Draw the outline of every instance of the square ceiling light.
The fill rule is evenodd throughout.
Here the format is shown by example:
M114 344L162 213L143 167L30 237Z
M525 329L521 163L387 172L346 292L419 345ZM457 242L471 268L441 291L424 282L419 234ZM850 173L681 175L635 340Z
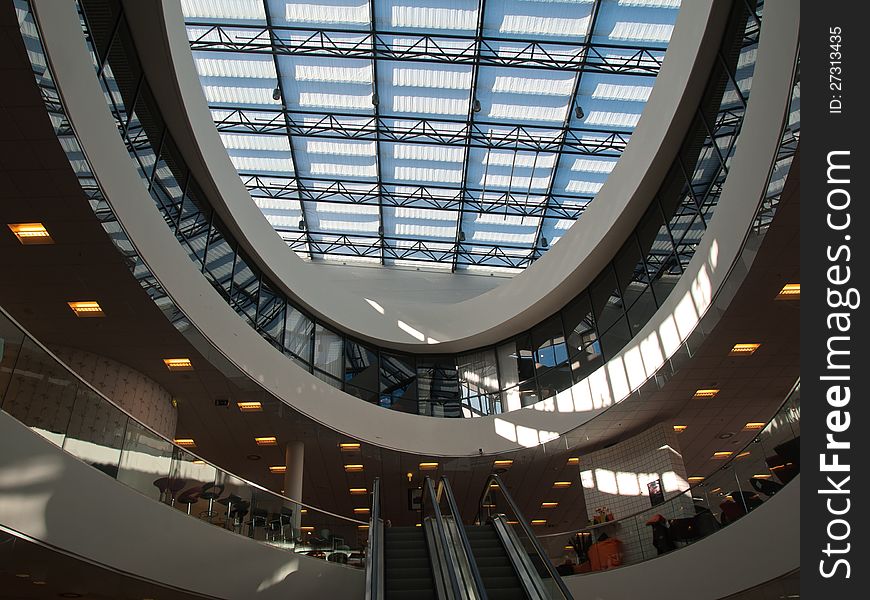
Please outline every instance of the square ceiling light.
M262 412L262 406L261 402L257 401L245 401L243 402L237 402L237 406L240 412Z
M196 446L194 439L190 438L177 438L173 440L176 445L187 448L195 448Z
M790 284L785 284L776 297L777 300L800 300L800 283L788 283Z
M733 346L729 353L729 356L748 356L753 354L760 347L761 343L738 343Z
M190 359L185 357L180 358L169 358L163 359L163 361L168 370L175 372L178 371L192 371L193 369L192 363Z
M277 446L277 438L274 436L263 436L261 437L255 437L255 443L259 446Z
M38 245L53 244L54 242L49 233L42 223L21 223L17 224L8 224L9 228L21 244L26 245Z
M715 398L721 390L718 389L697 389L693 395L693 399L698 399Z
M98 302L94 301L72 301L67 303L70 308L76 316L80 318L102 317L106 316Z
M363 472L365 466L361 464L344 464L344 470L349 473Z
M271 466L269 467L269 471L274 474L281 474L286 473L287 467L284 465L274 465L276 466Z

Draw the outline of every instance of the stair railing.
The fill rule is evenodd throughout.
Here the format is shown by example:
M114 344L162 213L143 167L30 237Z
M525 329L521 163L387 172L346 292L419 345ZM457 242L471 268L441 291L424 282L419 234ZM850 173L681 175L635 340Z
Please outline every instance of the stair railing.
M384 597L383 574L384 569L383 550L383 523L380 516L380 483L378 477L373 481L372 492L372 503L369 522L366 564L366 600L379 600Z

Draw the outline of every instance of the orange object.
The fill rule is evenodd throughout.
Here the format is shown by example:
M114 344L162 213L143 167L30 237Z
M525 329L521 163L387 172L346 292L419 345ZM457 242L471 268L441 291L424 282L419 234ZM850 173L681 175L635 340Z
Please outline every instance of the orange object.
M605 570L622 565L621 543L618 539L610 538L591 545L588 551L591 571Z

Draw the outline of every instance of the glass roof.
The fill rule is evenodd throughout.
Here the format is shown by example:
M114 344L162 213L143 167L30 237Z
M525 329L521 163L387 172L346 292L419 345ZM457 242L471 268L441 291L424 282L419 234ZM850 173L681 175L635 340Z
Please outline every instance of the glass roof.
M491 272L516 272L528 266L559 240L593 200L627 144L650 94L676 20L681 0L309 0L182 0L189 40L210 111L236 170L267 219L299 257L309 260Z

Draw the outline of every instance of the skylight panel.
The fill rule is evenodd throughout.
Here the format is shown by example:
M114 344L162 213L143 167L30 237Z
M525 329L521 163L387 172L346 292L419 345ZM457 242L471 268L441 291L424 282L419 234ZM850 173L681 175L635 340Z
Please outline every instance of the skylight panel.
M617 161L615 160L598 160L586 158L577 158L571 167L571 170L577 172L600 173L609 174L616 165Z
M413 219L439 221L456 221L456 214L450 211L429 209L421 209L406 207L397 207L393 209L395 219Z
M476 264L462 265L458 266L458 268L472 272L498 273L507 274L514 274L519 273L522 269L519 268L509 267L485 263L486 264L474 265Z
M648 101L653 88L652 86L630 85L622 85L602 82L597 84L592 94L592 98L598 100L612 100L623 101L644 102Z
M278 211L298 213L300 210L300 204L298 200L294 200L266 197L254 197L253 199L256 205L263 211Z
M181 0L181 7L185 18L198 19L215 19L239 21L254 20L265 21L264 7L262 2L251 2L247 0Z
M432 251L448 252L452 250L453 246L453 241L448 242L431 242L427 245ZM391 240L391 245L396 248L401 249L412 249L417 242L417 240Z
M320 154L336 156L367 156L371 157L375 156L376 149L376 145L374 141L367 141L363 142L353 141L342 141L323 139L305 139L305 149L308 154Z
M568 230L576 221L569 219L559 219L551 226L556 230Z
M518 152L499 150L487 151L483 161L484 165L517 168L517 167L528 168L544 168L548 169L555 166L556 158L556 154L552 153L540 153L536 154L532 152Z
M271 57L219 58L205 57L200 55L194 57L195 64L197 71L201 77L247 78L256 79L269 79L276 82L277 78L274 62Z
M514 244L532 244L535 242L536 234L534 231L526 233L501 231L475 231L472 237L473 241L487 243Z
M428 68L415 68L404 66L397 66L392 68L392 84L397 87L427 88L467 90L471 87L472 67Z
M267 151L290 152L290 147L289 139L283 135L266 135L240 134L233 134L221 133L220 136L224 146L229 150L250 150Z
M506 226L525 227L535 220L531 217L520 215L511 215L488 213L480 213L475 215L474 222L480 225L495 225Z
M547 189L550 180L550 176L534 177L522 176L514 175L514 176L489 173L481 178L480 185L487 187L509 188L514 190L539 189Z
M461 183L463 173L461 169L450 169L426 167L396 166L394 172L394 179L401 181L423 181L441 183Z
M240 106L257 105L279 105L280 101L273 100L273 93L274 87L252 87L209 85L203 85L203 89L208 103L214 103Z
M406 144L395 144L393 155L395 159L402 160L417 160L429 162L450 162L459 163L463 162L465 153L464 148L452 146L437 145L431 144L426 145Z
M319 229L331 232L342 232L372 234L377 232L380 223L376 220L363 221L350 219L346 220L336 219L327 219L319 218Z
M300 2L288 0L285 9L285 20L290 23L322 23L368 25L370 21L368 1L350 0L347 5L335 4L319 4Z
M614 127L634 128L638 124L641 114L616 112L598 111L590 111L585 120L586 125L592 125Z
M311 162L309 168L312 175L323 176L348 177L365 177L370 178L377 177L377 168L375 164L366 165L329 163Z
M276 214L264 214L267 220L274 229L295 229L298 227L298 223L301 213L297 211L293 214L278 215Z
M276 158L237 156L230 155L230 158L237 170L243 172L260 172L289 173L293 173L293 164L289 157L285 158Z
M342 94L315 92L299 92L299 105L302 107L315 107L366 110L373 110L371 93Z
M325 261L331 262L379 264L381 259L377 256L361 256L350 254L354 251L350 247L340 246L340 250L343 254L323 253L318 253L315 251L316 256Z
M603 183L599 182L571 180L565 188L569 192L592 195L597 193L603 187Z
M619 21L615 25L608 37L613 40L627 40L645 42L656 42L665 43L669 41L673 31L674 26L670 24L642 23Z
M395 226L395 235L400 236L418 237L426 239L431 238L454 238L456 233L456 229L455 225L424 225L409 223L397 223Z
M305 63L298 63L294 65L294 76L296 81L365 84L372 84L372 72L371 65L365 61L345 61L350 64L331 64L322 59L313 64Z
M505 15L499 30L503 34L538 35L584 37L588 30L590 20L588 16L577 18L571 18L563 16L555 16L551 17L526 15Z
M380 214L377 205L353 203L315 202L314 207L317 213L328 214L346 214L367 215L376 217Z
M465 116L468 111L468 98L444 98L420 96L406 96L398 95L393 97L393 111L399 113L433 114L442 115Z
M494 102L488 115L493 118L526 121L542 121L563 122L567 113L568 106L557 107L535 106L495 103Z
M618 0L618 6L634 7L653 8L676 9L680 8L681 4L681 0Z
M452 7L438 7L411 5L392 5L390 19L391 26L397 28L467 30L476 30L477 8L467 9Z
M452 266L450 262L437 262L422 260L393 259L391 263L395 266L411 267L418 268L416 267L443 270L449 270Z
M568 96L572 94L575 80L575 76L570 73L568 77L560 73L558 77L552 77L546 78L530 76L510 76L496 75L492 91L495 93L509 93L535 95Z

